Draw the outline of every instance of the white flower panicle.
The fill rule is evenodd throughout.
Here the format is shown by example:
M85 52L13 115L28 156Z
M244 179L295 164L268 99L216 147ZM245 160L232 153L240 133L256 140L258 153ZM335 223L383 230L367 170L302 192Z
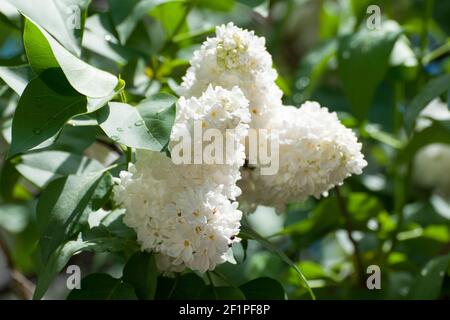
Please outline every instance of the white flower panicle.
M183 157L185 150L175 146L183 147L182 139L191 139L190 148L186 163L195 163L193 158L195 145L203 137L195 137L195 125L202 130L215 129L220 136L225 138L232 142L233 148L227 149L227 144L223 140L221 150L222 155L218 159L222 164L210 164L205 165L191 164L186 165L186 174L193 184L216 184L222 186L224 194L231 199L235 199L241 192L236 183L240 176L240 167L245 163L245 148L243 142L248 133L250 118L248 106L248 101L238 87L234 87L230 90L209 86L200 98L193 97L188 99L181 97L178 102L175 122L173 126L169 145L172 155L172 159ZM202 156L209 143L207 142L200 145ZM203 163L208 159L202 159Z
M336 113L330 113L327 108L321 108L318 103L308 101L299 108L288 106L277 109L267 127L272 130L277 130L279 143L279 169L276 175L260 175L258 168L243 168L243 180L240 184L243 190L242 200L252 204L260 204L274 206L279 211L283 209L286 203L305 200L309 196L319 197L335 186L342 184L343 180L353 174L361 174L363 169L367 164L361 151L362 146L358 141L353 131L343 126L337 117Z
M180 95L187 97L200 96L209 85L218 86L228 89L237 86L242 90L245 96L249 100L252 119L252 128L260 127L266 120L270 110L281 105L282 92L275 83L278 74L272 67L272 59L265 46L265 38L255 36L253 31L244 30L233 25L233 23L216 27L216 37L209 38L205 41L200 49L195 52L190 62L190 67L184 77L180 89Z
M186 267L203 272L214 269L216 265L229 260L229 247L240 239L236 237L239 232L242 213L238 209L238 203L230 200L239 195L240 191L235 182L240 178L239 168L244 161L245 153L241 144L231 164L198 165L192 164L174 164L171 159L158 152L138 150L136 154L137 161L126 171L121 172L114 191L116 201L126 208L124 222L135 230L142 249L157 253L157 265L163 273L180 272ZM173 138L183 130L192 131L193 121L200 121L219 130L234 129L236 142L240 142L246 134L250 117L248 109L248 102L237 87L230 91L217 87L209 87L200 98L180 99L177 108L176 120L172 132Z
M415 183L425 188L433 189L435 191L439 194L449 199L450 199L450 144L434 143L421 148L414 158L413 169L413 179Z
M235 242L239 240L236 236L239 232L241 213L237 208L238 204L229 200L218 186L205 186L193 188L183 174L186 170L183 165L174 165L171 160L158 152L144 151L138 151L136 164L130 166L129 171L121 171L119 184L115 188L115 199L126 208L124 222L136 231L142 249L157 253L158 265L164 272L181 271L186 267L203 272L214 269L216 265L226 261L228 248Z
M367 164L361 152L361 146L353 132L342 125L336 115L314 102L307 102L298 109L293 107L284 107L281 102L282 92L275 83L278 74L272 67L272 59L265 47L265 39L257 36L251 31L243 30L230 23L217 27L215 37L207 39L200 49L195 52L180 88L181 97L177 104L177 111L169 143L172 160L158 152L136 150L136 164L131 164L128 171L122 171L114 189L115 200L127 210L123 221L136 231L141 248L156 254L158 268L165 274L183 271L186 267L202 272L214 269L217 265L226 261L234 261L229 247L237 241L242 214L235 199L242 193L237 184L243 174L243 179L239 183L244 192L239 199L250 205L262 204L276 207L279 212L289 202L304 200L309 196L319 197L351 175L360 173ZM279 147L279 171L273 175L260 175L263 161L254 167L244 165L248 151L245 146L250 129L266 129ZM208 157L208 148L217 137L212 132L226 138L224 143ZM222 162L210 162L217 154L217 150L222 151ZM196 151L200 141L200 162ZM204 135L207 129L211 135L206 139ZM195 136L199 128L202 136ZM262 145L259 139L259 151ZM229 149L229 140L233 147Z

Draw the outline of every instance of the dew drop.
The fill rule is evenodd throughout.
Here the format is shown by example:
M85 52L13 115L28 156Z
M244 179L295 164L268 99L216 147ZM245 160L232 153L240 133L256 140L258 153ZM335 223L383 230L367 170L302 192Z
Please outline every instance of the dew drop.
M135 122L134 125L136 126L140 126L144 125L144 121L143 120L139 120Z
M119 127L115 129L119 132L123 132L125 130L123 128Z

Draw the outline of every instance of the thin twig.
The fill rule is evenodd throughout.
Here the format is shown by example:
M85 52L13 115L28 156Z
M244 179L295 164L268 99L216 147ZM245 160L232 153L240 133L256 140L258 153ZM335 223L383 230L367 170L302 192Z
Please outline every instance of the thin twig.
M396 214L397 218L396 227L393 232L391 236L389 249L383 255L381 262L384 265L388 260L390 255L395 249L398 243L398 235L401 231L403 227L404 219L404 207L405 203L406 187L409 183L410 178L412 169L412 163L410 163L404 168L395 168L396 174L394 178L394 208L393 212ZM407 170L404 173L403 170Z
M341 213L344 218L345 222L345 226L348 238L353 245L354 263L355 271L357 275L357 279L363 287L365 282L364 273L364 269L357 242L354 238L352 234L353 229L350 215L347 208L345 201L340 192L339 187L336 187L335 190L338 203Z
M34 284L30 281L20 272L15 268L13 259L9 250L6 244L0 236L0 248L6 258L7 268L10 272L11 280L11 288L18 297L24 300L30 300L32 297L35 288Z
M212 288L213 293L215 297L216 300L218 297L215 287L215 286L210 273L211 272L207 271L207 276L209 280L210 284Z

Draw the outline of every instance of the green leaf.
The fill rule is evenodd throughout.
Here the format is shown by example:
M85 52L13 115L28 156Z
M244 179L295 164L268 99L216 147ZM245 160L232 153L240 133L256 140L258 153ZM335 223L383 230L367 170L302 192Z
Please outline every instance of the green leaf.
M114 141L133 148L152 150L160 151L163 147L150 133L136 107L134 107L124 103L110 102L106 107L101 109L96 113L98 122L103 131Z
M10 160L6 159L4 162L0 172L0 195L3 200L9 202L15 200L15 194L14 190L20 178L20 175L13 165Z
M151 10L151 15L155 18L160 22L165 33L165 38L169 39L173 38L176 34L180 33L184 33L188 31L188 26L186 20L186 16L187 12L186 9L188 4L185 3L185 1L170 1L162 4L156 7ZM180 28L178 28L178 24L182 24Z
M80 223L87 221L88 207L91 203L91 199L95 194L97 186L103 178L103 172L92 174L88 174L80 176L71 175L59 178L49 183L47 187L41 195L37 207L37 220L38 226L41 236L38 244L40 261L44 262L48 260L51 254L56 248L76 234L80 228Z
M102 223L97 227L83 231L81 235L81 240L85 242L85 247L83 247L83 251L108 252L124 252L128 250L132 250L134 251L139 248L135 240L136 236L134 233L132 237L125 238L117 236L110 228Z
M213 10L218 11L229 11L233 9L235 1L233 0L217 0L213 1L207 0L196 0L195 3L198 7L202 7Z
M56 138L56 141L50 146L43 150L54 150L63 151L76 154L82 155L86 149L95 142L97 135L100 131L98 127L90 126L78 126L66 124Z
M420 113L432 100L440 95L450 89L450 73L431 80L424 86L421 88L419 93L413 100L406 110L405 114L404 119L405 128L408 134L412 133L415 126L416 120Z
M72 174L79 175L86 173L101 171L103 167L98 161L84 157L79 155L61 151L42 151L23 155L17 160L21 162L16 163L16 169L26 178L38 186L42 188L50 181L56 178Z
M136 233L133 229L124 224L123 219L125 213L125 209L116 209L111 212L101 220L101 226L105 227L109 233L117 237L125 239L132 239L136 238Z
M397 155L396 163L404 163L409 162L420 149L428 144L435 143L443 143L450 144L450 121L433 121L432 125L418 132L414 132L414 133L408 143Z
M98 98L106 97L117 91L117 87L120 87L118 79L110 73L100 70L84 62L68 51L49 34L44 30L29 20L26 19L24 33L24 44L28 59L33 70L38 74L50 68L61 67L67 79L74 89L87 97ZM90 108L90 112L96 110Z
M98 227L84 231L82 235L76 240L67 241L59 246L51 253L50 257L39 266L38 275L38 279L36 289L34 293L33 299L41 299L45 293L54 277L62 270L72 256L82 251L109 252L120 252L125 250L126 246L131 244L128 239L115 237L107 225L102 224Z
M128 47L121 45L115 35L114 26L111 25L111 19L107 13L103 13L90 16L86 22L86 26L83 38L83 47L93 52L109 59L121 65L126 65L129 61L143 55ZM128 2L122 1L120 3L126 3Z
M253 9L254 12L264 18L268 18L270 9L270 0L237 0L237 2L238 2Z
M110 10L111 16L118 34L119 36L120 43L124 44L136 26L140 19L147 15L150 10L159 5L170 1L168 0L129 0L125 1L121 0L109 0Z
M12 67L0 67L0 78L4 80L7 85L12 89L20 96L25 89L32 76L32 69L27 65L22 66Z
M62 269L67 263L72 255L82 251L109 252L120 252L129 249L136 249L135 237L135 232L125 232L125 226L122 228L117 218L122 216L118 215L113 211L101 221L100 225L91 229L84 230L77 236L77 240L60 240L64 242L58 245L56 240L51 243L57 245L56 249L50 250L48 257L44 260L42 256L43 248L40 241L38 249L40 250L39 262L38 279L36 290L34 294L34 299L40 299L44 295L52 280ZM98 184L100 185L106 181L109 186L105 192L105 188L97 186L86 206L85 201L81 200L85 208L82 214L85 219L95 206L101 203L101 199L107 195L111 187L111 175L105 175ZM46 228L46 232L49 228L41 225L46 223L41 221L43 217L39 213L42 208L38 205L38 221L40 229ZM52 233L62 239L70 238L69 231L67 236ZM69 219L67 221L67 225L73 225L77 222ZM67 192L60 197L65 199L69 196ZM47 194L52 191L47 191L48 188L43 192ZM80 229L80 225L73 229ZM70 177L58 179L60 180L69 178ZM64 231L65 224L61 229ZM60 225L60 221L55 222ZM47 201L44 197L43 201ZM68 201L64 201L69 205ZM124 213L119 209L120 213ZM51 223L55 223L53 219ZM72 189L76 192L78 190Z
M158 285L155 299L192 300L245 300L245 297L239 288L231 287L217 287L205 284L204 280L194 273L187 273L175 279L160 277L158 279Z
M138 252L132 256L124 267L122 280L130 284L135 288L136 296L140 299L153 299L156 291L158 273L154 255L150 253Z
M447 255L434 258L427 263L420 273L416 278L410 290L409 295L409 299L437 299L440 297L441 289L445 275L449 267L450 255Z
M269 241L257 233L253 230L246 226L241 226L240 236L248 239L252 239L257 241L263 246L270 251L274 253L280 257L283 261L291 267L297 272L302 284L308 291L312 299L315 300L315 296L305 277L302 272L298 267L288 256Z
M322 76L325 72L329 61L335 56L337 49L337 42L334 39L321 45L306 55L302 60L295 84L295 89L300 92L301 96L294 102L301 103L311 98L311 96L318 84Z
M102 129L112 140L130 147L157 151L161 151L169 141L171 130L175 116L175 97L165 94L159 94L151 98L142 101L138 106L134 107L127 104L111 102L107 107L102 109L97 112L97 120Z
M64 267L72 256L78 252L85 250L92 246L95 246L95 243L82 241L82 240L69 241L60 245L52 252L50 256L46 261L42 263L38 271L38 279L35 291L33 295L33 299L41 299L44 295L51 283L53 279Z
M5 1L1 2L0 3L0 21L4 22L6 24L10 27L20 30L20 23L19 25L20 16L19 12L16 10L14 6Z
M188 273L183 275L179 276L175 279L163 277L158 277L157 293L156 291L155 299L164 299L183 300L190 299L188 300L215 299L210 287L206 285L202 278L194 273Z
M14 115L12 126L12 139L9 154L11 156L38 146L48 140L55 137L67 121L73 116L87 112L87 101L86 97L82 96L72 88L65 78L60 69L50 69L45 71L38 77L34 79L28 84L21 97Z
M237 0L237 2L241 3L250 7L255 7L259 6L268 0Z
M23 36L24 45L28 60L29 63L35 73L39 74L43 71L50 68L60 68L59 64L54 55L52 49L43 32L29 20L25 20Z
M394 23L389 21L384 23L380 29L370 30L366 28L361 28L357 33L344 35L339 39L338 50L338 70L343 83L344 91L349 101L355 116L360 120L366 119L377 87L384 77L388 68L390 54L397 39L401 33L401 29Z
M138 111L142 117L151 135L157 140L160 145L164 147L169 141L171 131L175 118L175 107L177 99L173 96L165 93L159 93L140 102L137 107Z
M273 279L265 277L261 277L250 281L240 286L239 288L245 295L246 299L251 300L285 300L285 293L284 289L281 284L277 281Z
M69 51L78 56L81 54L80 41L82 32L82 25L84 13L89 4L90 0L40 0L38 6L35 2L27 0L6 0L25 16L44 29L54 37Z
M209 286L214 295L216 300L245 300L246 298L245 294L239 289L241 288L227 287L213 287Z
M330 232L335 230L341 226L337 202L335 197L329 197L329 198L322 200L311 212L308 217L300 221L285 227L279 234L282 235L289 235L294 236L293 239L297 236L299 236L301 240L299 246L305 247L326 236Z
M117 279L107 274L101 273L94 274L91 274L81 280L81 289L73 289L67 297L68 300L135 300L136 296L132 286L124 282L120 279Z

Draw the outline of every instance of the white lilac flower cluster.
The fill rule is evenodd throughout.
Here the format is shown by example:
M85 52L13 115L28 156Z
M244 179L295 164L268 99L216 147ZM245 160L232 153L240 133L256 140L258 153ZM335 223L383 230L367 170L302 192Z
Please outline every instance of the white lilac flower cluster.
M253 128L263 127L269 117L272 109L281 105L282 92L276 84L277 73L272 66L272 59L265 46L265 38L256 36L253 31L243 30L230 23L216 28L216 37L207 39L198 51L194 52L189 68L183 79L179 94L186 97L199 96L209 85L218 86L228 89L238 86L249 101Z
M233 200L242 192L235 184L241 178L240 169L245 161L245 148L243 142L248 133L249 123L251 119L248 106L248 101L238 87L233 87L230 91L218 86L214 88L210 85L200 98L193 97L189 98L181 97L178 102L175 122L172 128L169 146L172 154L172 160L182 158L184 149L176 150L176 145L182 146L181 140L191 136L191 150L195 149L195 143L201 143L202 139L195 140L194 125L201 124L201 129L215 129L223 136L230 134L227 138L233 141L233 148L227 149L224 143L222 153L226 160L226 164L208 163L206 159L202 159L202 163L207 163L201 166L194 164L183 165L187 169L184 175L190 175L189 180L194 184L222 185L224 195ZM193 151L187 154L189 158L185 163L195 163ZM208 147L199 146L202 150Z
M335 186L342 184L343 180L353 174L362 174L362 168L367 165L361 152L361 146L352 130L341 124L337 117L336 113L330 113L327 108L321 108L317 102L306 102L299 108L284 106L278 109L266 126L271 130L277 130L277 136L279 147L279 169L277 174L271 175L261 175L258 167L250 167L242 169L243 179L240 185L243 190L243 195L240 199L253 206L260 204L275 207L278 212L282 212L286 203L305 200L309 196L319 197Z
M120 203L126 208L125 223L136 230L137 236L143 250L151 251L157 253L157 265L160 270L166 273L182 271L186 267L203 272L214 269L216 265L232 259L229 253L230 246L237 241L242 213L238 209L238 203L233 200L241 193L236 183L240 176L240 169L245 159L244 147L241 142L247 134L250 118L247 100L238 87L228 90L218 87L209 87L200 98L180 98L177 104L177 113L171 136L171 144L186 131L191 132L195 121L199 121L206 127L212 127L223 133L228 129L232 129L233 139L238 146L230 157L231 161L226 164L205 165L201 164L174 164L172 160L159 152L137 150L135 164L131 164L128 171L122 171L114 192L116 201Z
M186 267L203 272L214 269L216 265L232 259L229 248L238 238L241 216L236 199L242 193L238 200L251 205L265 204L281 209L285 203L302 200L309 196L320 196L352 174L360 174L366 163L361 152L361 147L352 131L342 125L335 114L313 102L307 102L298 109L281 105L282 92L276 84L277 72L273 69L271 56L265 48L265 39L255 35L253 31L243 30L230 23L217 27L215 37L207 39L200 49L196 51L181 85L176 117L169 144L173 159L177 155L176 144L179 137L194 130L194 124L200 122L202 127L217 129L223 134L228 129L234 129L233 140L238 147L229 156L232 160L224 164L176 164L167 157L158 153L138 150L136 155L137 161L126 172L122 172L115 188L115 199L126 208L125 223L136 230L142 249L157 253L157 266L163 272L179 272ZM249 129L265 129L269 132L278 132L273 136L279 144L279 170L275 175L259 175L261 166L257 163L250 167L244 164L247 150L245 144Z

